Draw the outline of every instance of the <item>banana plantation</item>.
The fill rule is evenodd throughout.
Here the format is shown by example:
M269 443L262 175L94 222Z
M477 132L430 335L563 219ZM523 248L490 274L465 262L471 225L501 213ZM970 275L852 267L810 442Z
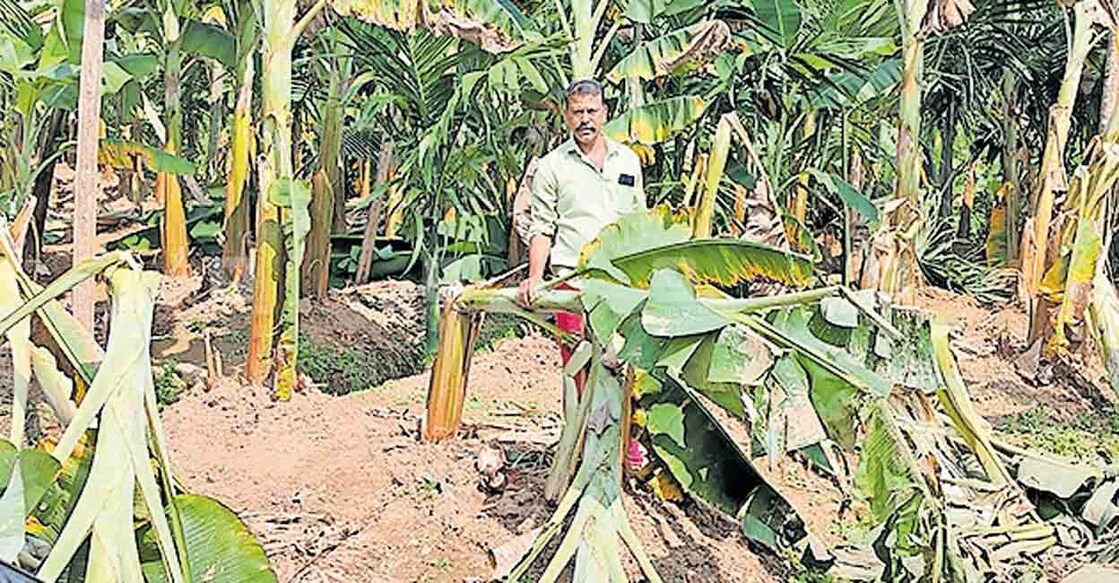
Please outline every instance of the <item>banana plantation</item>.
M835 581L1119 582L1119 291L1119 7L1097 0L0 0L0 432L0 581L33 582Z

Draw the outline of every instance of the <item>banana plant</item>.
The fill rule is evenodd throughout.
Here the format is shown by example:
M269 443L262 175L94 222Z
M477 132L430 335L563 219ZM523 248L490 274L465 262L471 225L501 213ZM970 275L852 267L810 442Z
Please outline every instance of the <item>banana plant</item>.
M260 7L263 20L261 52L262 67L261 136L258 171L261 196L258 201L257 228L258 233L249 346L245 374L252 383L261 384L268 375L274 360L277 364L274 386L276 398L288 400L296 384L296 365L298 353L299 269L302 262L305 235L309 229L308 205L310 188L303 182L295 179L292 157L292 49L303 32L326 4L325 0L320 0L300 14L295 0L262 0ZM275 313L281 282L284 293L282 322L279 338L273 355ZM280 249L286 247L286 264L280 264Z
M948 327L916 309L889 305L883 294L819 286L808 257L736 239L693 239L689 216L660 209L621 218L584 249L576 272L563 280L577 290L556 290L559 280L547 282L529 309L515 304L516 290L470 285L448 299L445 350L436 357L423 433L430 438L452 437L458 426L475 323L483 312L507 312L541 323L536 311L576 310L588 321L587 338L578 343L565 375L564 425L544 494L559 496L558 506L508 580L518 580L567 527L540 580L552 581L575 559L575 581L624 581L619 540L633 553L647 581L660 580L620 508L622 463L629 441L636 438L652 456L634 462L633 475L666 492L666 482L739 521L744 537L785 556L799 557L843 580L971 580L984 571L1015 579L1032 567L1017 552L1062 554L1053 526L1040 520L1026 490L1053 491L1064 499L1091 483L1092 472L1080 472L1073 485L1045 476L1053 461L999 443L973 408L951 350ZM860 534L831 548L812 530L783 486L771 479L782 463L801 463L840 485L852 508L850 519L836 518ZM799 290L757 297L732 297L722 290L766 280ZM572 375L585 364L591 371L582 393L577 395ZM1099 521L1099 511L1086 509L1078 519ZM614 354L621 367L608 369L605 354Z
M1067 191L1069 186L1065 166L1065 147L1068 139L1073 108L1076 102L1079 84L1088 55L1097 39L1092 30L1096 24L1107 24L1109 14L1104 7L1093 0L1075 3L1072 7L1074 26L1069 32L1067 58L1060 91L1055 102L1050 109L1048 128L1038 181L1038 190L1031 194L1031 216L1027 219L1020 245L1023 277L1030 300L1030 322L1028 342L1032 344L1042 339L1050 328L1047 321L1052 304L1048 303L1042 292L1043 280L1054 261L1049 245L1055 200L1059 192Z
M236 516L216 501L175 488L154 390L150 351L152 315L159 274L144 271L128 252L117 252L82 262L42 289L24 274L8 226L0 221L0 283L7 299L0 325L12 345L18 373L13 419L21 419L28 395L19 386L33 370L64 430L57 443L25 448L21 431L13 431L13 441L0 443L0 465L4 491L0 498L0 558L13 563L18 555L40 580L50 583L75 570L83 571L86 581L192 581L215 577L242 581L276 581L263 551ZM56 297L99 274L108 279L111 300L109 340L104 350L57 304ZM50 332L51 344L34 346L25 330L31 315L37 316ZM50 549L44 556L22 552L31 538ZM90 541L88 556L74 559L86 539ZM74 370L72 379L61 370Z

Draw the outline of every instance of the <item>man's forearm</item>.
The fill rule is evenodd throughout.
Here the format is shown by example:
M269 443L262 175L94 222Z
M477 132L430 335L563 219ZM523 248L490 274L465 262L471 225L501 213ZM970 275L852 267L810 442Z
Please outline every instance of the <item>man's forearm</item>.
M551 245L551 240L548 236L538 234L531 238L528 255L528 278L539 280L543 278L544 272L547 262Z

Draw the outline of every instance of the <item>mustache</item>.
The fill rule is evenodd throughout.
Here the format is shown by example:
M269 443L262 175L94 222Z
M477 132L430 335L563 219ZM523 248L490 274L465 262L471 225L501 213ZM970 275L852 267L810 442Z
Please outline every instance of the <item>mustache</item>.
M594 129L593 125L589 124L581 124L576 127L576 131L585 129L592 130Z

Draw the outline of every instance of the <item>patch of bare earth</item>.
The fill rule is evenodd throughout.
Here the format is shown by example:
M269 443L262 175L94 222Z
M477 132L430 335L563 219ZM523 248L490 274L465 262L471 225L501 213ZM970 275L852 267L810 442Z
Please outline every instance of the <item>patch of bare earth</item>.
M559 360L552 341L537 337L505 341L477 358L471 371L465 437L439 445L416 442L417 414L421 410L426 374L391 382L377 389L338 398L314 392L299 394L289 403L273 403L267 395L230 381L188 395L164 413L176 473L190 490L219 497L243 517L264 544L281 581L458 581L491 576L490 550L544 523L553 508L541 499L548 463L545 443L558 432L559 396ZM636 531L666 581L777 581L780 567L766 564L746 546L735 525L696 506L665 505L640 492L625 501ZM501 494L483 493L474 463L477 452L490 442L502 443L509 466L509 483Z
M916 304L936 317L945 319L954 324L953 344L962 375L978 412L993 423L1005 417L1015 415L1039 406L1061 420L1066 420L1097 409L1102 402L1116 402L1116 395L1105 378L1102 365L1091 346L1087 346L1074 355L1071 365L1063 365L1032 378L1023 375L1017 361L1025 350L1028 321L1024 307L1012 304L990 308L979 305L973 298L934 288L921 290Z

